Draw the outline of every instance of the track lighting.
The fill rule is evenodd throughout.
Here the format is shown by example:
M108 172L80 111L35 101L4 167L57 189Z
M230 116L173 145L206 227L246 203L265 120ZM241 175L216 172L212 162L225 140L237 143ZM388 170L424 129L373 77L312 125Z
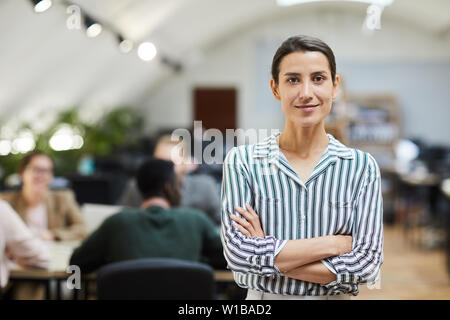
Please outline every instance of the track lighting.
M84 18L84 23L86 27L86 34L89 38L93 38L98 36L102 31L102 27L101 24L86 15Z
M117 37L119 43L119 47L121 51L121 52L125 53L129 53L133 48L133 43L131 40L123 38L120 34Z
M124 37L116 30L112 26L107 23L103 25L99 21L94 19L86 13L83 13L79 5L73 4L73 2L69 0L60 0L59 3L67 6L66 12L71 15L67 21L67 25L70 30L81 29L81 23L84 24L87 37L92 38L98 37L102 33L103 29L110 31L114 34L118 42L120 51L124 53L129 53L134 49L135 43L131 40ZM154 44L150 42L142 42L137 49L137 53L140 59L144 61L150 61L154 59L158 52ZM52 0L31 0L35 12L43 12L49 9L52 5ZM177 72L182 70L182 65L166 57L162 57L161 62ZM2 141L2 148L4 154L7 148L6 143Z
M41 13L49 9L52 5L52 1L50 0L32 0L32 2L34 5L34 11L38 13Z

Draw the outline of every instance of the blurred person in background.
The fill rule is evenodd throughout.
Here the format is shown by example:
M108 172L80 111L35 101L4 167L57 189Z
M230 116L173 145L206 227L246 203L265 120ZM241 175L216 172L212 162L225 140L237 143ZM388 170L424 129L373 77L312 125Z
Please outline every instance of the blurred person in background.
M191 207L200 210L209 216L216 225L220 225L220 219L221 205L219 192L217 191L216 182L213 178L205 174L199 174L193 175L189 174L197 167L187 157L184 153L184 148L177 151L176 148L180 147L180 142L172 140L170 135L164 135L158 141L154 151L153 156L157 158L175 162L175 172L179 175L182 187L181 207ZM132 207L139 207L142 202L142 198L138 190L135 179L131 179L128 183L118 203L120 205ZM179 158L174 160L174 156Z
M203 213L195 209L179 207L181 199L181 185L180 177L175 171L174 162L152 158L143 163L138 170L136 179L138 188L143 200L139 209L126 209L106 219L99 228L95 231L74 251L70 260L70 265L78 265L83 273L89 273L107 264L127 260L156 257L171 258L208 263L215 268L224 269L226 264L223 254L222 246L218 230L211 220Z
M22 186L20 190L7 191L0 194L0 198L8 202L11 206L28 226L35 235L46 241L56 241L79 240L83 239L86 235L86 229L77 203L73 192L69 190L50 190L50 185L53 178L53 163L51 158L46 154L40 151L36 150L25 155L22 159L19 166L19 171L22 181Z
M9 269L8 264L10 260L19 265L26 268L33 267L41 268L45 269L49 267L50 263L50 254L48 249L40 239L32 234L30 230L7 202L0 200L0 290L4 289L8 283L9 273Z

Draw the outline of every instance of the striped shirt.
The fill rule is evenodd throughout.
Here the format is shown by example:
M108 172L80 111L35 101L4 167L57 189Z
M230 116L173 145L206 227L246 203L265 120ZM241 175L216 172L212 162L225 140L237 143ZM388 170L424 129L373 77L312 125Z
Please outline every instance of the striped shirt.
M238 285L242 287L271 293L289 295L333 295L343 293L357 295L359 291L358 284L372 282L377 278L383 259L382 249L383 241L381 180L379 168L374 158L368 153L345 146L328 133L329 144L309 178L305 183L301 181L279 148L277 140L279 132L256 144L235 147L229 151L224 161L222 189L222 225L221 234L225 257ZM289 240L311 238L337 234L352 235L353 239L352 251L350 253L321 260L328 269L336 275L336 280L326 285L297 280L283 276L275 265L275 257ZM247 202L258 214L265 234L265 238L248 238L232 225L231 214L239 215L235 210L236 206L245 208Z

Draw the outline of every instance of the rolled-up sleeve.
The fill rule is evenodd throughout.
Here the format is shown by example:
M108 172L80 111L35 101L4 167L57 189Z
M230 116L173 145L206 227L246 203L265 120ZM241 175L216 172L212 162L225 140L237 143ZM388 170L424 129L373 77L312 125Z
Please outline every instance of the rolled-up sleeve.
M353 245L350 253L321 260L325 266L336 275L336 280L326 285L324 287L335 289L343 288L362 283L373 282L377 279L383 260L383 204L381 190L381 178L378 166L374 158L368 154L368 169L366 172L365 182L359 193L355 206L355 211L352 236L353 236Z
M12 259L16 263L25 267L36 267L46 269L50 267L50 262L51 258L50 253L47 247L40 239L34 236L16 212L11 207L8 203L0 200L0 233L4 243L6 256ZM2 253L4 252L0 252L0 258Z
M225 159L223 167L223 176L221 193L222 207L222 218L221 237L224 250L224 254L228 264L228 268L235 272L250 273L262 276L270 276L281 275L281 273L275 265L275 257L281 249L286 244L286 240L280 240L276 239L272 236L267 236L263 238L250 238L241 233L238 229L233 226L230 215L235 214L239 214L234 210L237 206L245 208L245 203L254 206L254 198L250 182L250 176L248 170L241 159L246 159L248 156L248 146L240 146L230 150Z

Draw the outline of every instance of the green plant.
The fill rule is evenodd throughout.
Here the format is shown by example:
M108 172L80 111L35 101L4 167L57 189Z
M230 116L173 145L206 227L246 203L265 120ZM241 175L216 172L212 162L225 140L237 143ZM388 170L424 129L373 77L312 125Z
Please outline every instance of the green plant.
M82 121L79 116L78 108L76 107L60 112L53 123L43 132L38 134L34 133L36 148L48 153L53 158L56 175L66 175L76 172L78 163L83 156L106 156L112 154L115 148L125 144L132 146L138 143L138 139L142 134L144 126L144 121L142 116L133 108L125 106L120 106L108 112L96 123L90 124ZM49 142L52 136L60 129L62 125L67 125L79 132L84 141L83 146L79 149L74 149L62 151L55 151L50 147ZM0 167L3 171L3 175L0 179L1 183L9 175L15 172L18 164L23 154L10 154L6 156L0 156ZM21 128L31 130L31 126L25 123Z

